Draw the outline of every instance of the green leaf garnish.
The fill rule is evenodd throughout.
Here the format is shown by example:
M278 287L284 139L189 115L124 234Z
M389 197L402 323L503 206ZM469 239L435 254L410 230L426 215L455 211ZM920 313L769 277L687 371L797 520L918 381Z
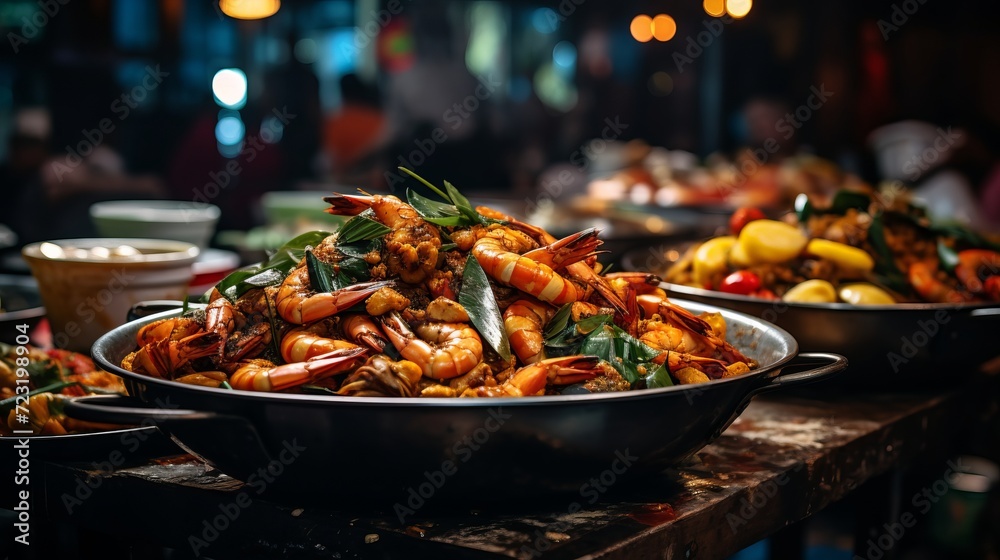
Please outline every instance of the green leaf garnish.
M331 292L335 290L333 283L333 278L334 272L332 267L315 256L313 250L306 250L306 260L309 279L312 289L317 292Z
M242 268L231 273L216 285L216 289L231 301L235 300L265 280L270 281L274 279L274 275L257 276L268 271L274 271L283 279L298 263L303 257L307 247L318 245L331 233L323 231L311 231L298 236L286 243L264 262L258 265ZM247 279L253 279L251 283L247 283Z
M411 190L407 189L407 200L425 220L440 226L465 226L497 222L497 220L490 220L481 215L461 192L448 181L444 181L445 190L440 189L414 172L404 167L399 167L400 170L426 186L447 202L445 203L435 201L422 196Z
M425 220L436 225L443 226L465 226L472 225L469 219L465 216L453 205L432 200L417 193L411 189L407 189L407 201L421 216Z
M338 248L343 246L348 245L362 241L369 241L383 236L391 232L391 228L380 223L365 214L375 215L369 208L361 214L353 217L344 224L338 232L336 244Z
M50 392L54 393L68 387L78 385L76 382L59 381L33 390L24 395L17 395L1 400L0 401L0 412L7 414L11 408L12 409L19 399L29 398L42 393Z
M668 387L674 385L673 381L670 375L669 369L666 362L661 365L652 372L645 376L646 388L652 388Z
M461 288L458 295L458 301L465 309L469 316L472 323L486 342L499 354L502 359L509 362L511 358L510 348L501 313L485 272L476 258L472 257L467 259L464 269Z
M868 237L877 255L875 271L877 279L892 290L902 293L909 293L911 290L906 277L897 267L892 253L885 238L883 218L881 214L872 216L872 221L868 231Z
M946 244L943 239L938 239L937 244L937 252L941 267L949 273L953 272L955 268L959 263L958 253Z

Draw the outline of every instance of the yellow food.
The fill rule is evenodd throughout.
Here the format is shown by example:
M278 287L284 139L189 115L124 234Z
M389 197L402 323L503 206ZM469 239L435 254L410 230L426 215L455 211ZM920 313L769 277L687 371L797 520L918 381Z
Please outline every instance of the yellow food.
M771 263L781 263L792 259L799 255L806 246L808 239L796 226L773 220L754 220L744 227L739 236L738 243L752 264Z
M804 303L833 303L837 301L837 294L835 288L831 283L824 280L812 279L801 283L794 286L786 292L783 298L785 302Z
M832 261L840 267L846 269L851 269L866 272L872 270L875 264L874 259L864 250L841 243L824 239L811 239L806 247L806 252L812 255Z
M736 238L732 236L724 236L711 239L701 244L695 254L693 262L693 278L695 282L703 285L711 282L713 276L727 270L727 258L731 250L736 243Z
M894 299L889 293L874 285L867 283L853 283L841 286L839 293L840 299L847 303L858 305L887 305L896 303Z

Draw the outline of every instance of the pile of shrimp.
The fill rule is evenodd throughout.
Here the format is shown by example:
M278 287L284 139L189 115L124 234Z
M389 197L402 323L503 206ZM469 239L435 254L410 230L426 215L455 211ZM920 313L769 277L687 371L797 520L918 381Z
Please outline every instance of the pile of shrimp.
M559 308L569 305L573 322L603 314L614 317L614 323L658 353L651 363L667 366L674 383L696 383L745 373L757 365L725 340L725 323L718 314L698 317L668 301L655 276L631 273L601 275L596 250L600 243L593 229L558 240L543 230L485 207L475 208L485 219L473 226L440 227L425 220L413 207L393 196L334 195L326 198L330 214L355 216L363 212L390 230L364 258L370 281L327 292L314 291L305 257L279 284L251 289L232 301L214 289L206 309L144 325L137 333L138 349L124 359L121 366L130 371L190 384L253 391L319 392L353 396L439 397L514 397L560 393L569 387L586 392L624 391L634 388L614 367L593 355L547 356L544 332ZM458 300L467 259L476 259L488 277L512 353L507 360L487 344ZM334 233L312 248L312 254L334 270L344 258Z

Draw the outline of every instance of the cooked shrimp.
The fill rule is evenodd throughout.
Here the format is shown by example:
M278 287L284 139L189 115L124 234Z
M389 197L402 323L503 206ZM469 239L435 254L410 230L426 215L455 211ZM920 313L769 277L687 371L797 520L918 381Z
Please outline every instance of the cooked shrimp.
M341 331L358 345L365 345L377 352L382 352L388 343L388 341L384 336L382 331L374 321L369 317L364 315L357 314L344 316L341 321Z
M290 323L297 324L304 324L337 314L359 303L379 289L392 283L386 281L361 283L332 292L312 293L307 267L301 266L290 273L281 284L276 297L276 309L281 318Z
M459 323L425 323L417 327L415 334L398 313L394 312L382 318L385 331L389 339L404 358L420 365L425 376L435 379L449 379L466 373L482 361L483 349L481 340L477 332L470 326Z
M340 350L314 357L306 361L277 365L267 360L255 359L238 363L229 380L231 386L235 389L251 391L278 391L323 379L356 368L358 361L368 350L364 348L356 347L352 349Z
M426 318L431 321L453 323L468 323L471 319L463 306L454 300L444 297L438 297L430 302L427 306L426 311Z
M485 272L496 281L518 289L540 300L560 305L582 299L586 292L554 271L551 267L509 250L504 241L504 233L491 232L477 241L472 249L472 254L482 266Z
M509 306L503 313L504 327L509 340L511 348L520 360L525 364L531 364L545 359L543 330L545 326L555 313L551 306L532 299L520 299Z
M387 255L386 263L391 274L398 274L403 281L412 284L420 283L437 268L438 251L441 246L440 233L436 226L425 221L414 208L393 196L357 196L336 194L323 199L332 205L326 212L339 215L355 215L370 207L379 221L393 230L384 237Z
M647 294L636 298L640 306L648 318L645 324L645 331L639 336L640 340L658 349L675 351L704 357L724 359L728 362L744 362L748 364L752 361L719 336L706 321L695 316L686 310L654 295Z
M590 264L580 261L566 266L566 271L573 278L595 288L600 294L623 318L625 324L630 325L635 323L632 311L619 294L615 291L604 277L598 274ZM556 242L556 238L542 228L521 221L497 211L483 206L475 208L483 215L490 218L507 222L510 227L517 228L533 236L541 243L548 244Z
M124 368L137 373L143 373L154 377L172 379L176 373L196 359L213 355L217 353L222 341L217 333L207 332L200 332L178 340L167 338L156 340L143 346L137 351L124 358L121 364Z
M280 352L282 359L289 363L302 362L317 356L340 350L358 349L358 345L348 341L338 339L333 337L337 327L335 320L329 318L306 326L293 328L285 334L281 341Z
M984 296L992 301L1000 301L1000 252L978 249L969 249L958 252L958 263L955 268L955 275L969 291L975 294Z
M494 387L482 386L468 389L462 393L462 397L519 397L543 394L547 384L560 385L568 385L593 379L602 372L599 358L592 356L567 356L543 360L519 369L503 383Z
M173 317L152 322L141 327L138 332L136 338L137 343L140 347L164 339L175 340L179 340L203 331L203 326L195 319L188 317Z

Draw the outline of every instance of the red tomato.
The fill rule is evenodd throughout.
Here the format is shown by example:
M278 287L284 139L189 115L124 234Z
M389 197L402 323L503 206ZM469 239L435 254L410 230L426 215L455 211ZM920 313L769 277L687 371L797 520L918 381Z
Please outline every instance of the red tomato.
M751 294L754 297L770 300L778 300L780 299L773 291L763 288L756 291Z
M736 210L732 215L729 222L730 230L733 235L738 235L746 224L752 221L760 219L766 219L766 215L759 209L752 207L743 207Z
M727 293L743 295L749 295L760 289L760 279L755 273L744 270L734 272L725 277L720 284L720 291Z

